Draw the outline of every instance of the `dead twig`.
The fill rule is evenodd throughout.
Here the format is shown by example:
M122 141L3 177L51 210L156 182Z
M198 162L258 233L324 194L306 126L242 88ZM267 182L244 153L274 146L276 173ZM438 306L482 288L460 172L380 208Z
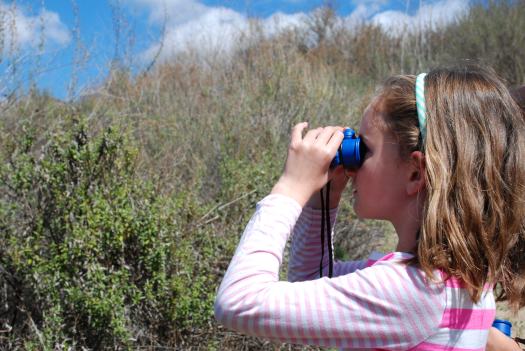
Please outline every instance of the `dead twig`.
M206 218L216 211L218 211L222 210L227 207L228 207L241 200L256 192L258 190L253 190L244 194L241 196L227 203L218 205L213 208L204 215L198 220L195 222L194 226L200 225L201 224L206 224L214 220L218 219L218 215L210 220L208 220L204 223L203 222Z

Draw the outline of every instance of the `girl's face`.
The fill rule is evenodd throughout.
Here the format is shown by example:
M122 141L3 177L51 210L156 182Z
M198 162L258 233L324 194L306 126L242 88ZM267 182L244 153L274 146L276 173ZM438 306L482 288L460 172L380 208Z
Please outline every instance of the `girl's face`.
M387 131L383 121L383 117L377 106L379 106L377 98L366 108L359 131L360 136L368 148L362 166L356 171L350 173L352 180L354 201L353 205L356 213L360 218L383 219L392 221L399 216L403 215L400 210L403 201L407 199L406 188L406 169L408 162L401 160L399 153L399 147L393 135Z

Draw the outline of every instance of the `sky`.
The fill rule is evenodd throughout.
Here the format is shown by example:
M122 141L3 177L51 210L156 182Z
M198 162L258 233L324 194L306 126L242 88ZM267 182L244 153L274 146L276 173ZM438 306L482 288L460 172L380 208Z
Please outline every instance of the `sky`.
M320 0L72 0L0 0L0 47L1 55L0 68L3 72L0 88L0 96L6 96L13 87L21 85L26 89L30 82L59 99L68 100L77 98L101 82L105 77L112 62L117 62L138 72L149 66L156 56L156 62L164 62L189 46L204 55L210 51L227 53L241 33L249 30L249 19L259 18L265 36L270 37L287 28L303 26L305 18L327 1ZM374 23L382 26L392 33L402 33L401 28L408 29L422 26L437 26L445 24L466 13L469 7L469 0L332 0L331 2L343 25L350 26L354 23Z

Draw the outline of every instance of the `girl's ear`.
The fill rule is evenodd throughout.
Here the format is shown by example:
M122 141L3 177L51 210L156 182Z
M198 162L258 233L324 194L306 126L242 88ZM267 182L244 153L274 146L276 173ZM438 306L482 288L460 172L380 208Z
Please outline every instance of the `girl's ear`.
M413 151L410 155L410 165L408 169L408 176L406 188L407 194L408 196L414 195L425 189L426 181L426 170L425 155L420 151Z

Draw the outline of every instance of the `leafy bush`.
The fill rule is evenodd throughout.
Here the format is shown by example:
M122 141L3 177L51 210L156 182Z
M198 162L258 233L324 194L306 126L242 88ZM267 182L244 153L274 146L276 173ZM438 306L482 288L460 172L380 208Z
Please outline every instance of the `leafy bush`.
M266 193L282 166L268 150L234 157L227 153L217 160L217 184L208 184L204 174L196 188L184 188L167 195L152 181L145 180L137 170L138 151L125 132L111 126L96 133L90 133L85 122L81 119L64 123L45 139L40 135L37 143L34 130L26 125L5 140L5 160L0 171L0 241L5 244L0 247L0 286L7 299L0 312L0 325L11 332L0 335L0 348L19 349L94 348L107 347L121 349L147 345L176 346L194 344L196 338L211 344L220 343L220 333L214 333L213 303L217 287L233 253L240 234L257 201ZM215 186L216 199L227 199L205 204L196 197Z
M0 316L3 328L13 328L8 338L0 339L0 344L9 348L46 349L84 346L97 349L105 345L123 349L152 340L172 338L173 331L182 332L189 327L207 323L210 317L214 292L209 275L195 270L197 258L192 255L194 241L182 236L179 222L188 214L188 199L173 200L160 196L152 184L139 178L135 171L136 150L120 131L108 127L101 136L90 136L84 122L74 122L66 132L52 136L41 152L34 151L32 134L27 130L18 141L13 137L8 161L1 170L0 235L0 284L8 298ZM196 249L211 253L215 249L201 237Z

